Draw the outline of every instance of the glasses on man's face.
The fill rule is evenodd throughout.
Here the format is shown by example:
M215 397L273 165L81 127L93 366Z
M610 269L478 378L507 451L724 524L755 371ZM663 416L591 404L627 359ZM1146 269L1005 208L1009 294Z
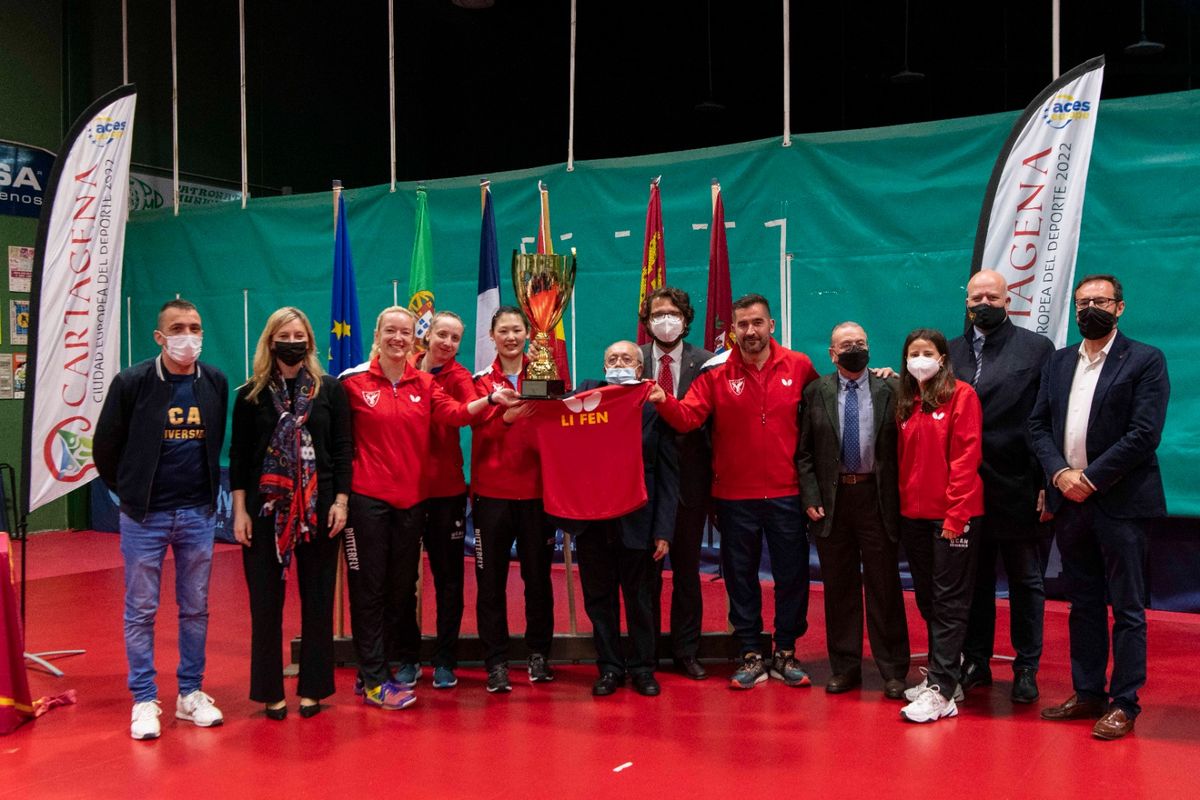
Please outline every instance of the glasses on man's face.
M624 354L610 354L604 361L606 367L622 366L631 367L636 366L637 360L635 356Z
M1115 298L1094 297L1092 298L1080 298L1075 300L1075 306L1077 310L1083 310L1093 305L1103 309L1108 309L1115 305L1116 301Z

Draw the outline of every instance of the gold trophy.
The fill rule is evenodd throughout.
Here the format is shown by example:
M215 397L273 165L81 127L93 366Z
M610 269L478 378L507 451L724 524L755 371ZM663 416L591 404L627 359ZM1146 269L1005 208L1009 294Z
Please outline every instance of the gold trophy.
M530 360L525 369L522 379L522 397L528 399L555 399L565 395L565 382L559 377L549 345L550 336L560 320L569 301L576 277L576 253L573 247L570 255L552 254L522 254L514 249L512 261L512 275L515 294L518 304L530 321L533 335L529 352Z

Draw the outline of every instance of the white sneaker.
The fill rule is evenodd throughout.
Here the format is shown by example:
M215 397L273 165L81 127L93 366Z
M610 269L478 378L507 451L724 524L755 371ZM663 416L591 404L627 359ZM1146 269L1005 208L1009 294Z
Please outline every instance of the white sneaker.
M158 717L162 714L158 699L150 701L138 702L133 705L130 730L131 737L136 740L143 740L160 738L161 728Z
M922 681L918 684L905 690L904 696L910 703L916 701L921 692L925 690L928 686L928 669L920 666L919 670L924 677ZM965 696L960 683L955 688L953 695L953 699L955 703L962 702Z
M200 690L196 690L186 696L177 696L176 718L191 722L200 727L209 727L221 725L223 721L223 715L214 704L213 698Z
M955 701L944 697L937 686L933 685L925 688L913 702L903 708L900 712L901 716L908 721L921 723L935 721L944 717L952 717L957 716L958 712Z

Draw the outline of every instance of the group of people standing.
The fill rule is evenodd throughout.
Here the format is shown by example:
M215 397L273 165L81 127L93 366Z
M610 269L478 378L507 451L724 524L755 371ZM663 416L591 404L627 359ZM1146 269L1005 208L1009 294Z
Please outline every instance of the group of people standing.
M500 307L489 325L497 356L491 367L473 376L455 360L465 327L457 314L437 312L418 348L415 315L396 305L378 314L370 359L337 378L323 374L310 321L295 307L274 311L258 340L251 378L235 392L229 464L235 538L242 544L252 623L250 696L275 721L287 716L282 674L282 618L285 578L294 557L302 608L299 714L311 718L334 690L332 628L335 576L343 539L360 694L365 704L393 711L411 705L422 673L416 591L423 543L433 572L437 609L432 686L453 688L464 591L464 537L468 498L458 428L471 426L470 511L475 533L476 613L490 693L511 692L506 601L510 554L515 543L524 585L528 679L552 682L553 596L550 575L556 528L574 532L585 605L593 624L599 673L592 694L613 695L629 677L638 694L656 696L662 564L668 555L673 569L670 632L675 666L690 679L709 677L700 660L700 542L709 510L716 515L731 626L742 651L730 687L748 690L772 677L791 687L812 684L795 651L808 623L808 531L814 535L823 577L832 694L847 692L862 683L863 591L867 632L887 697L907 701L900 715L917 723L955 716L962 692L991 681L996 560L1002 559L1009 578L1015 650L1013 701L1037 700L1046 544L1042 524L1055 515L1071 609L1073 698L1041 713L1047 719L1099 718L1094 734L1113 739L1131 730L1145 673L1144 520L1165 513L1155 453L1169 391L1163 355L1115 331L1125 305L1115 276L1088 276L1074 292L1083 344L1055 352L1049 340L1015 326L1007 319L1008 288L998 273L983 270L968 283L968 333L949 342L935 329L917 328L904 341L902 371L870 370L867 333L854 321L833 328L829 352L835 371L821 378L808 357L776 343L768 301L752 293L733 303L733 346L717 356L685 342L694 313L686 293L667 286L647 295L639 314L652 343L615 342L604 351L604 380L581 382L576 393L605 392L604 386L652 382L640 421L647 504L617 519L567 520L546 514L532 404L519 399L530 327L518 308ZM224 375L199 360L203 329L195 305L178 299L163 305L154 334L162 353L117 375L96 428L95 459L101 477L118 496L126 582L125 632L135 740L161 735L153 656L153 628L165 547L174 549L181 632L176 717L205 727L222 723L222 715L202 686L215 501L228 397ZM897 557L903 543L930 643L926 679L907 687L910 654ZM775 616L770 646L764 646L759 566L765 539L774 580ZM1112 682L1107 686L1106 591L1115 609ZM621 648L619 593L624 596L631 651Z

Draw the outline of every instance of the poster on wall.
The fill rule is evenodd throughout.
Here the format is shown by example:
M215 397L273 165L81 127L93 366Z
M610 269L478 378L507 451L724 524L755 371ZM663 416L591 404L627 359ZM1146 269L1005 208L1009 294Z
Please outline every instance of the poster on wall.
M24 353L13 353L12 358L13 388L13 399L24 399L26 387L26 368L28 355Z
M38 218L44 202L44 189L54 162L54 154L45 149L11 141L0 140L0 215L11 215Z
M10 299L10 344L17 345L28 345L28 340L30 317L30 301L26 299Z
M0 400L10 399L14 399L13 372L13 358L12 354L0 354Z
M8 271L9 291L26 293L31 292L32 267L34 248L10 245L8 249Z

